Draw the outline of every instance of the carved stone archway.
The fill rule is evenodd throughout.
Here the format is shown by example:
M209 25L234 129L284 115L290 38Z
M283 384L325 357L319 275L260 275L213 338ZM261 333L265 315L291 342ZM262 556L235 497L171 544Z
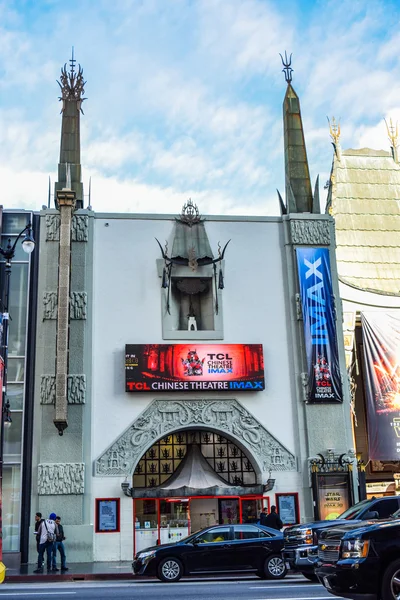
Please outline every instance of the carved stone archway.
M144 411L95 462L95 476L116 476L131 477L141 457L157 440L168 434L182 430L207 428L232 439L253 459L253 463L262 484L270 471L290 471L296 469L295 457L255 419L253 415L235 399L228 400L186 400L176 401L154 400Z

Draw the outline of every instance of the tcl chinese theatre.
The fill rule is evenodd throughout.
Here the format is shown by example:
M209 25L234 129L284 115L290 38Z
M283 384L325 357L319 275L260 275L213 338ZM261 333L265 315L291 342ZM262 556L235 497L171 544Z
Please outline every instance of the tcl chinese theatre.
M286 72L287 86L283 107L286 190L277 200L278 216L203 215L195 199L182 198L181 214L144 214L99 213L84 205L80 151L80 110L83 99L83 75L80 68L73 76L65 69L62 74L62 135L54 206L40 211L40 247L32 465L31 524L35 511L60 513L68 535L68 554L74 562L128 560L141 548L180 538L208 524L255 523L263 506L276 505L285 525L317 516L327 494L341 490L332 511L339 513L358 498L356 461L353 445L335 255L334 219L320 212L318 182L312 190L298 98ZM30 561L35 559L35 547L31 541Z

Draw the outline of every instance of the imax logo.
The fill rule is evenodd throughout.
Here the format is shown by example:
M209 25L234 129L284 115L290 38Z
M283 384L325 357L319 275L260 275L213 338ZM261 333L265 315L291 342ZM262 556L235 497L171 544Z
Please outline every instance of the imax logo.
M323 276L320 270L322 259L320 257L313 263L304 258L304 264L308 269L305 275L306 279L312 276L320 281L307 289L308 312L311 322L311 337L313 345L327 345L329 342L326 314L326 303L323 297L324 285L324 281Z

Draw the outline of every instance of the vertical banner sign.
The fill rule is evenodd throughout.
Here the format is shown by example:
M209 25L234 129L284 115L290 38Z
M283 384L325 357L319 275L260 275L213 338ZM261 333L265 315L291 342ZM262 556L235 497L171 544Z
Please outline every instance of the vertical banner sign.
M400 460L400 314L392 312L362 312L361 316L364 352L365 374L364 378L367 398L367 414L369 449L369 459L374 460L385 460L396 461Z
M329 250L325 248L296 248L303 318L308 371L308 401L314 403L339 402L343 401L338 349L334 302L330 265Z

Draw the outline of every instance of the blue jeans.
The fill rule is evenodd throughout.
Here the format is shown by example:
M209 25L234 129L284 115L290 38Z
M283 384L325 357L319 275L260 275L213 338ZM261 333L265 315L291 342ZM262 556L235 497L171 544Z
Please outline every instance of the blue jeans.
M62 541L56 541L54 544L52 558L52 567L56 569L56 562L57 550L59 550L61 558L61 569L64 569L66 566L66 556L64 546Z
M53 548L55 543L53 542L46 541L45 543L39 545L38 562L38 568L42 568L42 566L44 558L45 551L46 551L47 557L47 569L51 569L51 561L53 552Z

